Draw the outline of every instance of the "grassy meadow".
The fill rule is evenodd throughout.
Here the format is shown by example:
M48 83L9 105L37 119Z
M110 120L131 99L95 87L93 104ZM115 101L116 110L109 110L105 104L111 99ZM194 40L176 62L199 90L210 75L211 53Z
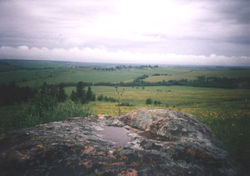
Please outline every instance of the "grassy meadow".
M34 113L35 111L29 109L29 102L5 106L0 106L0 127L1 133L17 129L31 126L49 121L61 120L71 116L90 114L107 114L117 116L118 112L117 102L103 101L99 101L97 97L101 95L118 100L118 96L114 86L94 85L99 82L108 83L132 82L139 77L143 75L147 75L143 82L155 82L186 79L193 80L200 76L212 77L241 78L250 78L250 68L228 68L206 67L175 67L171 66L147 67L141 67L135 66L110 70L109 68L114 68L118 65L98 64L91 64L64 62L40 61L0 61L0 84L6 84L14 81L19 86L28 86L34 88L39 88L45 81L49 84L70 83L76 83L80 81L91 83L91 89L96 94L96 100L80 106L69 100L72 90L76 90L75 86L69 86L65 87L65 91L68 96L68 100L59 104L55 107L54 111L44 116L48 120L40 119L34 119L34 114L27 115L28 111ZM192 114L206 124L225 145L235 159L245 166L249 165L250 151L249 152L250 144L250 89L236 88L232 89L208 87L174 86L145 86L118 86L118 90L120 94L120 103L125 103L121 107L121 114L125 114L139 108L153 108L170 109ZM153 103L148 105L145 103L148 98L161 103L155 104ZM80 111L89 111L86 113L81 113Z
M192 80L196 79L198 75L199 76L214 77L223 77L232 78L245 77L249 77L250 73L250 70L234 69L235 70L216 69L212 69L192 68L178 69L174 68L168 72L167 73L168 75L153 76L153 75L145 79L146 82L157 82L165 80L165 81L174 80L179 80L183 79Z

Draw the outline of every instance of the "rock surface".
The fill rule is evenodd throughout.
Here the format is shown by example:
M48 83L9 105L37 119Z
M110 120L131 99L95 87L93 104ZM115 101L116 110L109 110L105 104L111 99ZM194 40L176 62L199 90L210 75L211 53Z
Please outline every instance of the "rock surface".
M89 175L100 175L135 176L143 175L154 176L158 175L179 176L207 176L213 176L220 175L231 176L238 175L238 170L228 153L210 130L191 115L168 110L153 110L141 109L120 117L102 116L93 116L82 118L75 117L65 121L49 123L3 135L0 136L0 167L1 175L30 175L34 176L39 175L68 175L72 176Z

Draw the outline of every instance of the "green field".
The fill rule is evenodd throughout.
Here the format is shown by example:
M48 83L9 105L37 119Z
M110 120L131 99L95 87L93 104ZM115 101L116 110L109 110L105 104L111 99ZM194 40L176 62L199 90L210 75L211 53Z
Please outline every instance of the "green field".
M172 108L183 111L187 112L189 111L193 113L198 110L200 111L207 110L214 112L217 111L225 111L227 108L227 113L236 112L240 111L249 113L250 104L248 100L250 101L250 91L247 89L231 89L209 88L202 88L179 86L155 86L151 87L119 87L120 92L122 92L121 102L127 102L135 106L135 109L137 106L141 107L145 106L145 99L149 98L163 102L160 108ZM98 95L102 94L110 97L117 98L114 87L104 86L96 86L91 88ZM69 92L74 88L70 87L65 89ZM97 101L93 103L98 104ZM105 112L109 114L109 111ZM100 113L105 113L103 112L97 112Z
M214 77L223 77L232 78L245 77L249 77L250 73L250 70L240 70L236 69L232 70L218 69L195 69L191 68L187 69L176 69L176 68L172 70L165 73L169 73L166 77L165 75L161 76L151 76L145 79L146 82L157 82L165 80L165 81L174 80L179 80L183 79L192 80L196 79L198 75L199 76Z
M118 84L118 89L121 94L121 102L126 105L120 106L122 115L139 108L155 108L170 109L189 113L194 115L207 125L224 144L236 160L245 165L249 164L250 150L250 128L250 89L236 88L232 89L209 87L175 86L146 86L142 85L128 86L123 87ZM194 80L200 76L222 78L222 77L240 79L250 78L250 68L244 68L189 67L169 67L165 66L153 67L141 67L135 66L109 70L114 68L118 65L106 64L91 64L63 62L39 61L5 61L0 63L0 84L15 81L17 85L21 86L40 87L45 81L49 84L70 83L76 83L80 81L92 83L91 87L97 98L100 95L119 99L114 86L94 85L100 83L131 83L143 75L148 75L142 82L157 82L173 80ZM28 103L19 104L4 106L0 107L0 121L4 132L34 125L38 123L44 123L48 121L59 120L66 118L63 114L70 116L82 114L74 111L75 105L68 99L65 103L60 103L53 113L47 115L46 118L52 115L51 119L37 119L32 121L32 115L27 115L28 119L23 117L30 111ZM93 114L107 114L117 116L118 112L117 102L100 101L96 100L77 108L78 111L82 109L89 111ZM147 98L161 102L161 104L153 105L155 104L147 105L145 103ZM69 86L64 88L69 97L75 87ZM246 80L244 80L238 85L247 85ZM11 128L3 128L4 124ZM67 109L67 113L63 112ZM70 110L69 106L73 107Z
M199 67L165 67L167 66L144 68L137 68L131 67L111 71L99 70L94 70L93 67L102 67L101 64L74 63L67 62L37 61L4 61L6 62L0 61L0 84L3 83L15 82L21 86L27 86L36 87L41 86L45 82L50 84L69 83L76 83L80 81L87 82L93 84L102 82L107 83L118 83L122 82L126 83L131 82L144 74L148 76L148 77L142 80L145 82L157 82L173 80L179 80L183 79L192 80L197 79L198 76L212 77L216 77L220 78L224 77L229 78L250 78L250 69L234 68ZM116 67L111 65L105 65L104 64L105 68ZM154 76L155 74L159 74L159 76Z

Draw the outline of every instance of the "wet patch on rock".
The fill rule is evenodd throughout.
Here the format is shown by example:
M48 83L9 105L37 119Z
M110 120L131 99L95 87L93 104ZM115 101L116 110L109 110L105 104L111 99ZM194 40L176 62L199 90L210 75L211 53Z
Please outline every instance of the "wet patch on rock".
M1 175L63 175L71 175L75 176L88 175L115 175L124 176L128 175L132 176L147 175L167 175L171 176L188 175L205 175L203 176L218 175L233 176L239 174L239 171L227 152L221 143L206 126L199 122L194 116L173 111L167 110L153 110L141 109L120 117L104 116L93 116L82 118L77 117L69 119L65 121L49 123L7 134L0 135L0 167Z
M103 138L112 142L116 145L123 146L129 145L128 144L130 140L129 135L128 137L128 132L130 132L123 127L108 126L104 126L104 128L102 132L103 136Z

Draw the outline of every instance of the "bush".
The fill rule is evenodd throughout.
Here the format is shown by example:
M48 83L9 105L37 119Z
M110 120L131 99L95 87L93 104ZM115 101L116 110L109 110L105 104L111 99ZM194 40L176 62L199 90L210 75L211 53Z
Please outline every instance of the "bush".
M151 98L147 98L149 99L146 99L146 104L148 105L153 103L151 102L153 102Z
M103 99L103 95L102 94L97 97L98 101L102 101Z
M118 104L120 106L134 106L134 105L127 102Z
M154 105L161 105L163 103L160 101L155 100L154 103Z

